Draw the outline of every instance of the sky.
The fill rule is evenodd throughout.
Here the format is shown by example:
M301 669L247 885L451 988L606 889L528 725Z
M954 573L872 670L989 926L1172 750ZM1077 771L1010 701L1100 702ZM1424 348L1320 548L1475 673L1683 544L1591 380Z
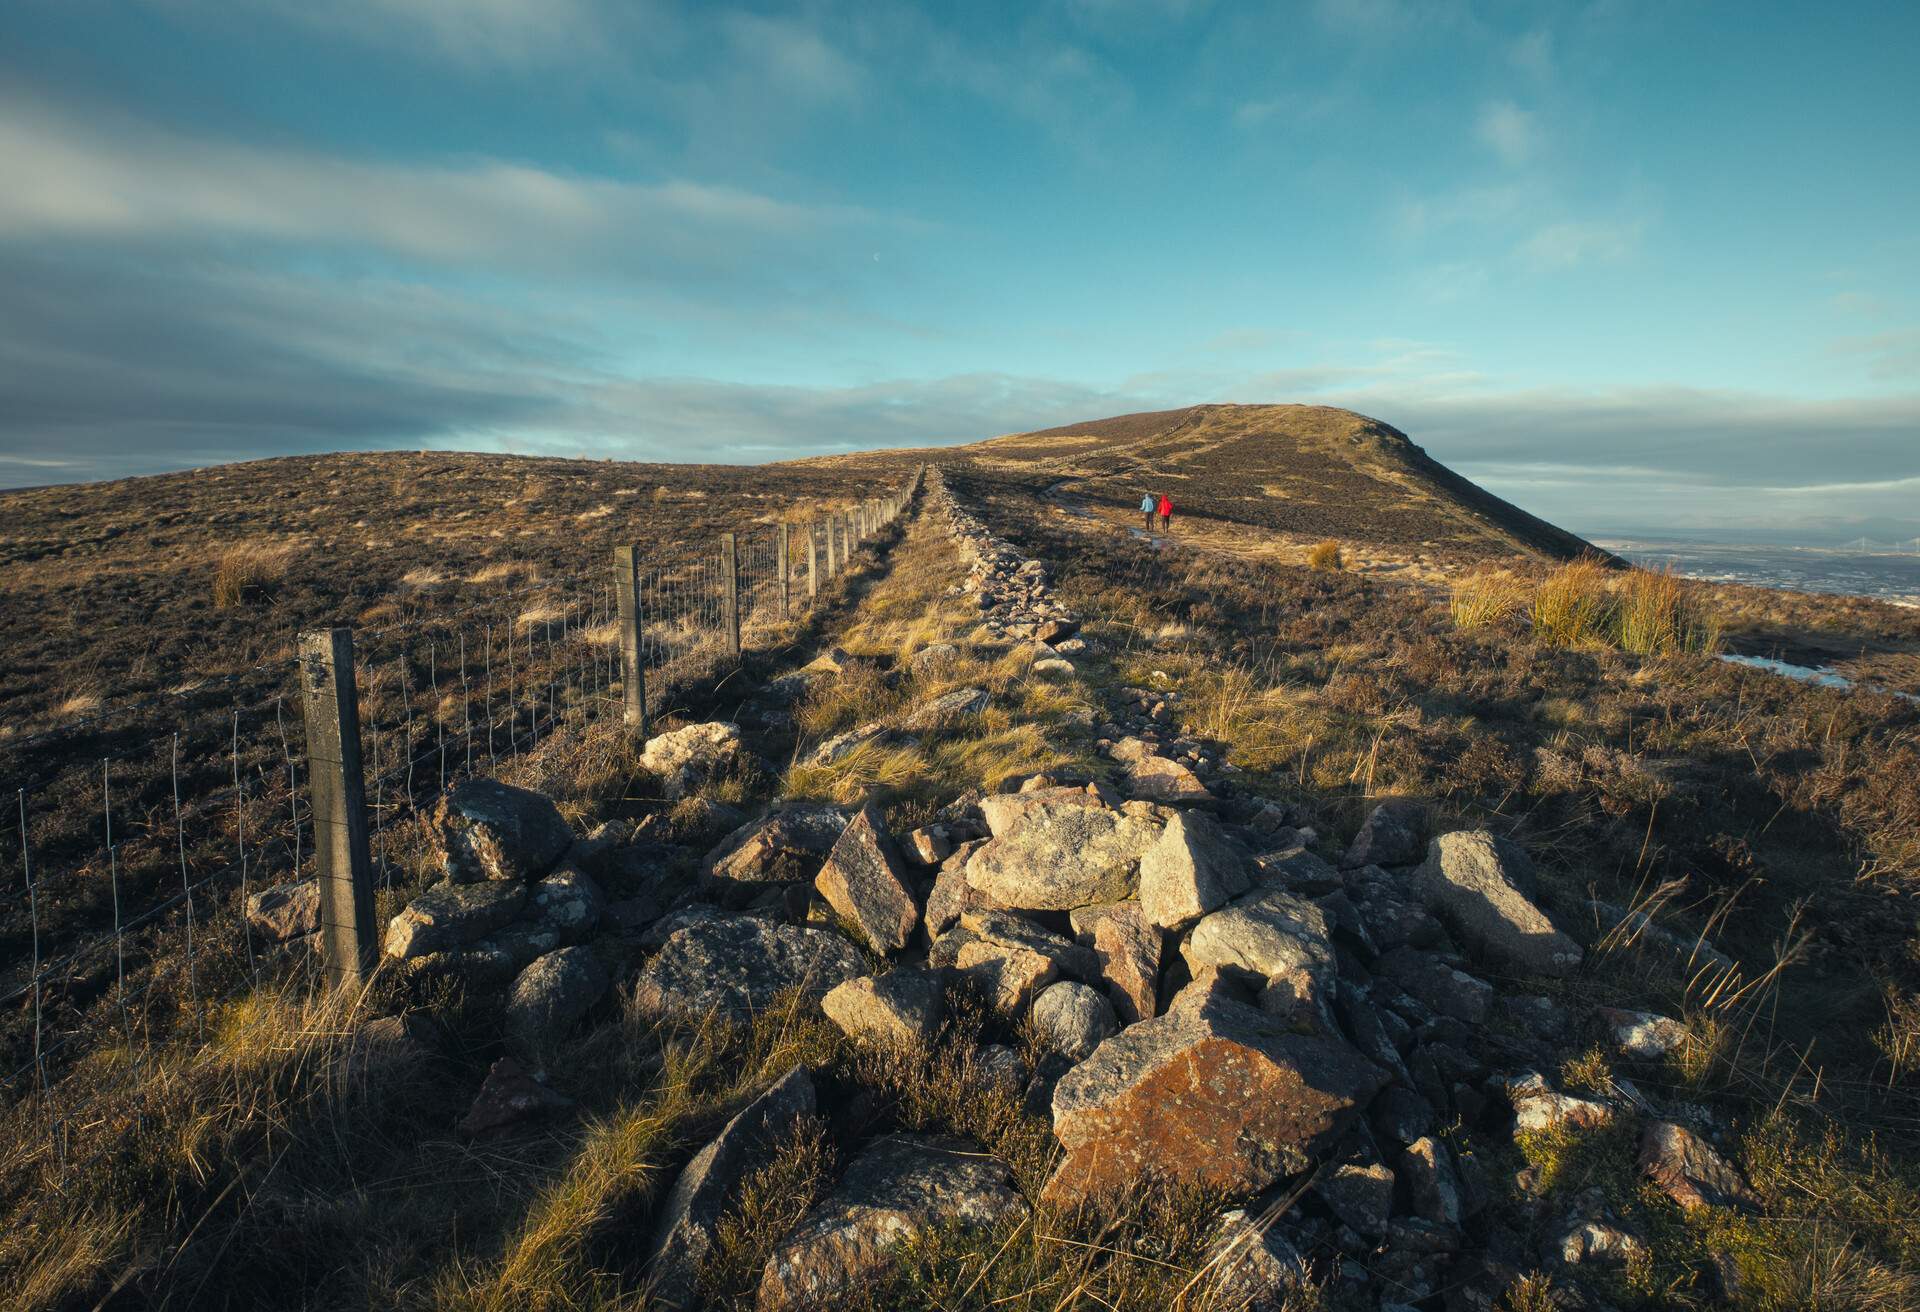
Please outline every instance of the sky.
M728 463L942 442L1205 401L1344 404L1389 422L1470 478L1575 531L1912 537L1920 531L1920 101L1911 73L1920 5L1805 3L1089 0L913 5L890 0L749 6L615 0L9 0L0 7L0 487L105 478L282 454L384 446Z

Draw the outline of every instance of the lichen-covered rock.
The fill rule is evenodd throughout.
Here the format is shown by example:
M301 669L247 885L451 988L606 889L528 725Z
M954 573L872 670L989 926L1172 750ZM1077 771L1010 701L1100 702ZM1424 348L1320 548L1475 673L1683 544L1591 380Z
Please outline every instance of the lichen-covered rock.
M965 866L973 851L984 845L984 839L963 843L943 861L929 892L923 912L923 919L930 937L938 937L948 932L966 911L1000 909L997 903L967 882Z
M954 690L936 697L908 714L902 722L901 727L911 732L921 732L941 727L953 721L984 711L990 703L990 695L985 689L968 687Z
M1053 960L1029 949L990 940L973 939L960 945L955 963L958 977L976 990L1002 1015L1012 1018L1024 1013L1040 990L1057 979L1058 969Z
M1027 804L1016 807L1008 798L985 798L980 807L994 836L972 855L965 870L969 884L1000 906L1024 910L1061 910L1128 899L1135 891L1141 858L1161 835L1152 820L1107 808L1084 790L1049 789L1037 793L1008 795Z
M834 987L821 1000L822 1011L848 1036L894 1046L906 1046L930 1041L938 1030L944 1011L943 985L937 976L929 972L903 966L884 975L849 980Z
M483 883L464 884L445 882L434 885L389 922L384 941L385 954L400 960L410 960L458 948L481 939L513 922L527 903L528 891L523 882L491 879Z
M848 824L848 816L837 808L814 804L791 804L743 825L725 837L702 861L702 879L711 893L732 904L742 904L763 892L770 885L811 881Z
M1290 1013L1331 999L1336 968L1326 915L1312 902L1277 888L1248 894L1206 915L1194 924L1180 950L1195 975L1208 968L1219 970L1258 990L1282 985L1293 1003L1279 1010Z
M694 1307L698 1272L709 1251L728 1196L740 1179L765 1159L782 1134L816 1109L816 1090L805 1068L795 1066L733 1118L686 1166L662 1207L650 1248L651 1299L661 1307L683 1309Z
M641 769L657 778L666 800L677 801L696 791L709 780L722 776L734 767L743 749L739 725L730 722L716 721L686 726L652 738L645 745L640 762Z
M1506 1081L1506 1092L1516 1114L1515 1131L1532 1132L1547 1130L1566 1123L1584 1129L1599 1128L1612 1120L1614 1110L1606 1104L1554 1090L1539 1072L1527 1072Z
M1254 854L1249 867L1254 888L1279 888L1303 897L1316 897L1343 888L1341 873L1301 844Z
M877 807L869 803L842 832L813 883L835 912L858 928L875 950L884 953L895 952L905 947L918 923L919 912L896 849Z
M429 835L448 881L459 884L488 880L529 881L549 871L570 848L575 838L554 803L543 794L479 777L463 781L441 796L429 820Z
M245 907L246 921L253 930L276 942L284 942L317 931L320 925L320 892L317 880L308 879L271 887L248 895Z
M569 863L531 886L526 914L543 928L554 933L560 942L570 944L581 942L597 928L606 910L606 901L595 880Z
M1033 1001L1031 1014L1035 1026L1049 1048L1076 1062L1084 1060L1105 1040L1117 1032L1118 1026L1113 1007L1101 994L1086 984L1075 981L1059 981L1043 989Z
M537 958L520 973L510 990L505 1017L508 1034L526 1051L538 1051L570 1030L604 996L610 981L605 967L588 947L566 947Z
M1139 860L1139 899L1149 922L1163 929L1182 929L1249 888L1251 879L1244 856L1229 843L1215 822L1201 814L1175 813Z
M1233 1192L1257 1192L1285 1174L1304 1170L1313 1154L1328 1150L1349 1120L1385 1082L1385 1073L1340 1041L1288 1032L1252 1007L1214 999L1130 1027L1107 1041L1059 1081L1053 1096L1054 1132L1068 1154L1044 1190L1047 1202L1065 1206L1135 1188L1144 1177L1157 1177Z
M1009 1170L969 1141L941 1136L892 1135L875 1142L855 1157L835 1190L811 1210L773 1252L763 1273L756 1304L764 1312L787 1308L833 1306L834 1295L882 1273L899 1245L942 1228L987 1228L1026 1212L1026 1205L1012 1188Z
M1607 1027L1610 1039L1622 1055L1641 1060L1656 1060L1680 1049L1688 1041L1688 1031L1685 1025L1675 1019L1651 1013L1602 1007L1596 1010L1599 1018Z
M1155 1015L1157 1007L1157 990L1163 942L1160 930L1147 922L1140 902L1126 902L1075 909L1071 914L1071 924L1077 940L1093 949L1101 978L1120 1022L1127 1026Z
M1276 1216L1257 1218L1238 1208L1223 1213L1218 1219L1207 1257L1209 1298L1206 1306L1226 1312L1278 1312L1289 1305L1289 1300L1310 1283L1309 1271L1299 1251L1279 1230Z
M1701 1137L1675 1122L1659 1121L1648 1124L1643 1132L1638 1163L1642 1174L1684 1210L1728 1206L1757 1212L1762 1202L1738 1170Z
M1434 912L1449 924L1469 948L1538 975L1563 976L1580 966L1583 954L1580 946L1556 927L1522 890L1533 882L1531 863L1519 846L1485 831L1461 831L1436 837L1429 846L1427 859L1412 875L1413 886Z
M1414 1214L1437 1225L1457 1227L1463 1222L1464 1210L1452 1156L1444 1144L1431 1137L1422 1137L1407 1147L1400 1157L1398 1175L1405 1182Z
M1338 1219L1357 1233L1370 1238L1385 1234L1391 1219L1396 1181L1393 1171L1380 1161L1370 1149L1355 1153L1324 1174L1313 1187Z
M861 953L838 934L745 915L698 918L675 931L639 974L634 987L635 1003L646 1013L698 1020L716 1012L739 1019L764 1010L789 990L797 989L803 998L815 1002L837 984L867 974Z
M1385 867L1411 865L1421 860L1423 831L1425 826L1425 807L1410 799L1390 799L1383 802L1371 812L1345 853L1342 864L1346 869L1374 865Z
M1168 804L1205 802L1213 799L1212 793L1192 770L1184 764L1157 754L1145 754L1127 765L1124 789L1129 797Z
M1398 948L1379 957L1373 965L1376 975L1395 984L1435 1013L1475 1026L1485 1023L1491 1010L1495 990L1491 984L1455 967L1434 954L1410 948Z

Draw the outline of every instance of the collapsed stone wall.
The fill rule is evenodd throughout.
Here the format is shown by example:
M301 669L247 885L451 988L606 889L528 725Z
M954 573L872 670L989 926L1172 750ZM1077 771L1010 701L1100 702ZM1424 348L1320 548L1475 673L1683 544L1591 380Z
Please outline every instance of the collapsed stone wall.
M951 1223L986 1224L1036 1208L1097 1208L1152 1178L1210 1186L1243 1202L1219 1221L1219 1271L1231 1305L1270 1306L1301 1281L1332 1281L1351 1305L1489 1308L1522 1270L1630 1261L1645 1248L1596 1195L1545 1203L1532 1180L1496 1179L1482 1154L1458 1146L1551 1128L1641 1121L1644 1172L1682 1206L1750 1206L1751 1192L1696 1122L1624 1083L1604 1097L1563 1092L1550 1078L1575 1019L1538 987L1581 970L1584 951L1540 906L1532 863L1517 844L1484 829L1430 834L1428 813L1406 800L1379 804L1348 846L1333 850L1311 814L1243 791L1230 760L1168 728L1178 689L1119 689L1090 729L1113 766L1108 778L1014 780L1004 792L955 798L935 822L896 836L877 809L782 803L742 821L703 856L691 880L666 879L659 849L617 823L576 840L547 798L482 779L455 788L433 819L446 878L393 919L385 946L398 967L504 989L510 1057L492 1071L464 1128L479 1135L564 1105L532 1072L622 978L641 1008L667 1018L747 1017L797 993L858 1042L910 1046L938 1033L954 988L977 994L1008 1024L1037 1031L1045 1054L1031 1070L1012 1047L993 1044L976 1058L1050 1121L1063 1156L1038 1197L1021 1197L1006 1166L966 1139L893 1135L852 1151L840 1182L776 1247L759 1288L762 1308L817 1303L871 1275L892 1242ZM968 565L962 585L982 645L1031 644L1035 677L1074 679L1100 647L1055 595L1045 567L990 531L932 472L923 505ZM810 1072L797 1068L732 1120L685 1170L654 1224L651 1268L662 1300L687 1306L728 1190L755 1163L777 1128L821 1108ZM693 725L649 742L645 758L667 796L689 795L747 751L739 725ZM1654 1059L1686 1037L1670 1018L1610 1011L1599 1018L1625 1056ZM971 688L939 709L867 727L867 738L918 731L983 709L987 695ZM789 678L833 677L832 654Z

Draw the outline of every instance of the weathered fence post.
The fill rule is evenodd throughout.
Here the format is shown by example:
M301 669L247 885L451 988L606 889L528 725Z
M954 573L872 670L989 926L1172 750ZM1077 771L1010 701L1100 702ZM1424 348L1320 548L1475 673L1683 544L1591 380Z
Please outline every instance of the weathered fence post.
M778 590L780 615L784 619L790 612L790 579L792 567L791 556L790 525L783 520L778 527L778 541L777 548L779 585Z
M647 729L646 697L642 637L644 620L639 579L639 549L634 546L615 547L615 585L621 653L625 724L643 736Z
M321 943L328 982L333 985L357 984L371 972L376 962L372 870L352 638L350 629L338 628L302 634L298 650L303 692L316 869L320 894Z
M818 518L807 525L807 570L809 607L817 600L819 586L819 546L817 540Z
M736 535L730 532L721 535L722 624L728 655L737 658L741 652L741 622L738 587L738 552Z

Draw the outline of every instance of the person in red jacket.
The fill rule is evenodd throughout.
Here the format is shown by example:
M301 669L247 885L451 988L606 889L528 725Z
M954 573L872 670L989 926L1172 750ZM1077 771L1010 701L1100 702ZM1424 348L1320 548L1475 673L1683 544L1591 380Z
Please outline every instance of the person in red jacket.
M1163 492L1159 499L1157 509L1162 532L1170 529L1171 516L1173 507L1169 496Z

